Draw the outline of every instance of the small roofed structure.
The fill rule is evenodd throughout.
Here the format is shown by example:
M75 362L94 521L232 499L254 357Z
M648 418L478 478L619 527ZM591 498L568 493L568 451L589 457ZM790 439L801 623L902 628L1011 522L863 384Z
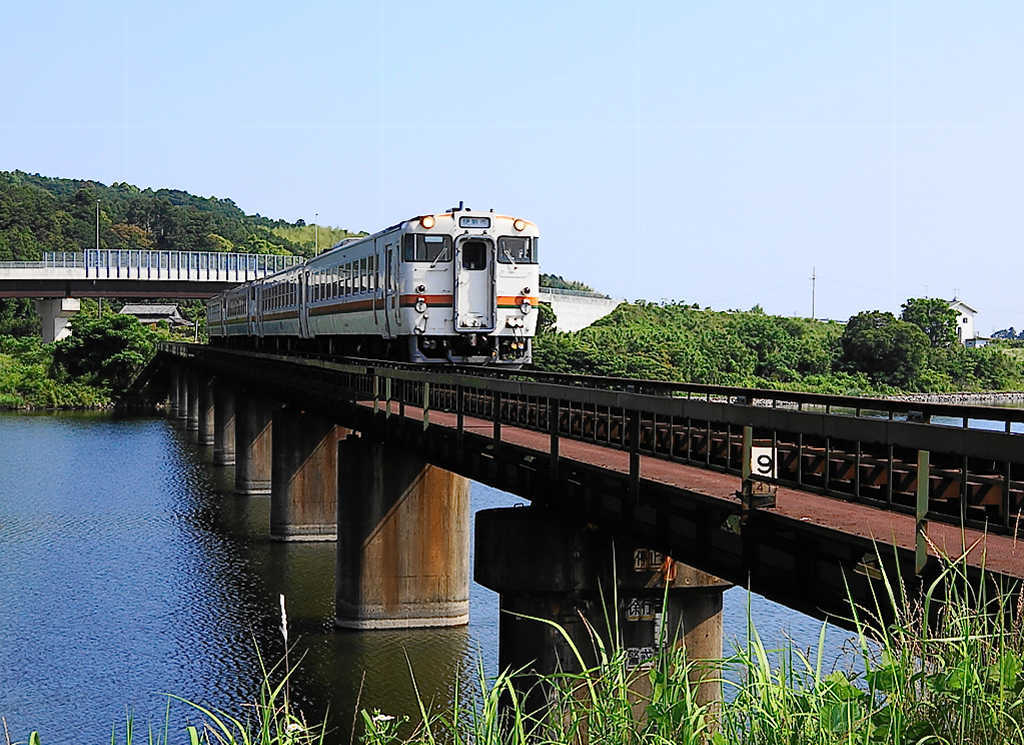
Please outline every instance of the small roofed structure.
M172 304L125 304L118 313L136 317L142 324L152 327L163 321L167 322L169 326L192 326L191 322L182 316L177 306Z

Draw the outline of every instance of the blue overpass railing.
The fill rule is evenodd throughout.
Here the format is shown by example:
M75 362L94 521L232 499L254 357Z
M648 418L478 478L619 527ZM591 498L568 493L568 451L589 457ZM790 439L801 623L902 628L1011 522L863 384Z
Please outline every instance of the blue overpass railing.
M302 263L304 259L300 256L215 252L141 250L94 250L79 252L47 252L40 261L0 262L0 268L23 270L41 269L46 270L60 269L83 270L86 278L116 279L158 279L224 281L239 281L267 275Z

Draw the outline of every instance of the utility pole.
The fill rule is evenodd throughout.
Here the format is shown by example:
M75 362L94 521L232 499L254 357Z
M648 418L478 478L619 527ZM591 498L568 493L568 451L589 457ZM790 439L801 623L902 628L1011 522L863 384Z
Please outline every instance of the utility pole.
M816 267L812 266L812 274L810 278L812 287L812 305L811 320L815 320L816 316L815 308L816 292Z
M315 212L314 227L315 243L314 254L318 256L318 212Z
M97 253L97 262L99 262L98 254L100 247L100 229L99 225L100 211L100 200L97 198L96 203L95 238L95 245ZM101 296L98 300L98 316L102 316L103 310L103 299Z

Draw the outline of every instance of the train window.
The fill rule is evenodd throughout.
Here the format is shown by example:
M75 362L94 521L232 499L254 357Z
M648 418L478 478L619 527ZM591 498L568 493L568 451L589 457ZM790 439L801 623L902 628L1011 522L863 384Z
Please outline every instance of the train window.
M461 245L462 267L468 270L481 270L486 268L487 262L487 245L484 241L476 240L467 240Z
M451 236L443 235L406 234L403 238L403 260L410 262L429 262L433 263L450 261L452 253L451 249L452 243Z
M500 263L537 263L536 238L513 236L503 236L498 238L497 258Z

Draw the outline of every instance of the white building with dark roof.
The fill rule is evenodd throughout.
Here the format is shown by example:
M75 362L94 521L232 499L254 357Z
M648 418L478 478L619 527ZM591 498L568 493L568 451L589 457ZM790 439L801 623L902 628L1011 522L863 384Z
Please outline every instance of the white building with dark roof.
M979 311L958 298L955 298L949 302L949 307L957 312L957 337L959 342L966 346L975 346L975 342L977 338L975 326L975 319Z

